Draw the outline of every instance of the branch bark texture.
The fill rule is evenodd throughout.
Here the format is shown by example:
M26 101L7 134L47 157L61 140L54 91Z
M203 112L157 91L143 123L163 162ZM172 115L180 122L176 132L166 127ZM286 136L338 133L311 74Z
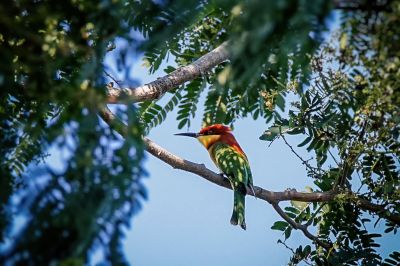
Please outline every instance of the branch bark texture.
M111 87L108 87L107 91L108 97L108 103L124 103L139 102L147 100L151 100L159 98L168 91L188 81L190 81L202 75L229 58L229 53L227 47L229 42L225 42L210 52L204 55L189 65L179 68L167 75L140 87L134 88L125 88L119 89Z

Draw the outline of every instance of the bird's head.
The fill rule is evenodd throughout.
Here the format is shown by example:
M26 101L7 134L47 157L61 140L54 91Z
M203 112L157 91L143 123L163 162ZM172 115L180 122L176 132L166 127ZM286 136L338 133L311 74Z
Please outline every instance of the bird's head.
M197 138L202 136L221 135L229 133L232 131L230 127L220 124L215 124L203 128L197 133L180 133L174 134L180 136L185 136Z
M174 135L192 137L196 138L207 148L211 145L217 141L222 137L227 135L228 134L230 135L232 131L230 127L220 124L215 124L203 128L197 133L179 133Z

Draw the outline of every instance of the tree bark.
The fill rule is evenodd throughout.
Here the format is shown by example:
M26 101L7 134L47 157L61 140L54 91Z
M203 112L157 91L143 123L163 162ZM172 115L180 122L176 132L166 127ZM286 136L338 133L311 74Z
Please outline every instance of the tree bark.
M204 55L189 65L181 67L167 75L140 87L134 88L125 88L119 89L107 86L107 99L108 103L124 103L141 102L147 100L159 99L164 94L168 91L188 81L190 81L204 74L211 69L229 58L229 53L227 47L229 42L225 42L210 52Z

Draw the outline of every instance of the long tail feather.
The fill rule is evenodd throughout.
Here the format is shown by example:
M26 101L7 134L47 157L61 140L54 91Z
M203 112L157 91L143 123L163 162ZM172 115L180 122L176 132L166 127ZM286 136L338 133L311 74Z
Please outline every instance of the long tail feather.
M240 225L242 229L246 230L245 215L245 194L242 193L235 189L234 194L234 204L232 216L230 221L232 225Z

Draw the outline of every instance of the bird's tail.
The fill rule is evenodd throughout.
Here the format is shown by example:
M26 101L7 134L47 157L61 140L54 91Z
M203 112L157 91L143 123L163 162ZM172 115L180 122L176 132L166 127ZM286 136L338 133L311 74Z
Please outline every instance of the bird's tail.
M230 221L232 225L240 225L242 229L246 230L245 215L245 196L246 194L239 190L235 189L234 192L234 204L232 216Z

